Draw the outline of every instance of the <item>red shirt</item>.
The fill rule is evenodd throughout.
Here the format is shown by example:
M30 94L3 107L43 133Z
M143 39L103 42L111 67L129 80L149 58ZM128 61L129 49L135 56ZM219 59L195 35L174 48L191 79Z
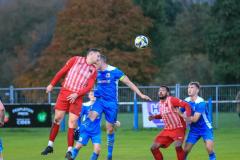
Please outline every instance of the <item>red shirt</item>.
M65 75L66 75L62 85L64 88L76 93L77 93L81 96L87 93L94 85L95 79L96 81L97 72L96 67L93 65L91 65L87 64L86 59L85 57L76 56L68 60L68 61L65 65L55 76L52 80L51 83L54 87L58 81Z
M155 116L155 118L159 118L163 119L165 125L164 129L170 130L178 128L186 128L186 124L183 118L179 115L178 111L178 107L182 107L185 108L188 117L189 116L191 115L191 109L188 103L181 100L175 97L168 96L166 100L164 101L159 100L160 114Z

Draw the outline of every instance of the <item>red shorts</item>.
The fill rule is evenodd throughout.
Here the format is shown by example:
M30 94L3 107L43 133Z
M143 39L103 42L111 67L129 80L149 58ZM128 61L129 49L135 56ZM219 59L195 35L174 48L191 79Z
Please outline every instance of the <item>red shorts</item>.
M171 143L175 141L179 141L183 142L184 141L185 133L185 128L176 128L178 129L168 130L162 130L156 137L154 142L163 145L163 148L167 148Z
M79 116L81 111L83 98L82 97L78 97L75 101L74 103L69 103L69 101L67 99L68 96L73 93L73 92L63 88L60 91L60 92L58 96L56 104L54 108L55 109L64 111L73 113L74 114L78 116Z

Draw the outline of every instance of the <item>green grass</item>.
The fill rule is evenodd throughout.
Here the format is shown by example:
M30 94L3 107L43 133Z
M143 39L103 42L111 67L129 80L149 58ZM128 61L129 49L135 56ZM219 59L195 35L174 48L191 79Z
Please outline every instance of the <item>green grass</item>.
M0 136L3 142L4 148L3 154L5 160L63 160L67 147L67 143L66 132L60 132L56 140L54 148L54 153L47 156L41 156L40 153L44 148L47 144L49 132L50 129L7 129L5 128L1 130ZM135 131L131 130L132 122L132 115L124 114L120 114L119 118L122 122L122 128L118 129L116 133L116 140L114 154L114 160L151 160L153 159L149 149L155 136L160 131L156 129L145 130L147 129L140 129L139 131ZM239 160L240 158L239 152L240 138L240 128L226 125L233 122L228 119L234 115L223 116L226 120L225 125L214 131L215 139L215 149L217 156L217 160ZM201 139L193 149L189 157L190 160L204 160L208 159L204 144ZM92 146L90 142L89 145L81 150L77 159L88 160L92 152ZM172 160L176 159L175 151L172 145L169 149L162 149L162 151L166 160ZM104 160L107 152L106 147L106 134L104 130L102 133L102 149L101 154L99 160Z

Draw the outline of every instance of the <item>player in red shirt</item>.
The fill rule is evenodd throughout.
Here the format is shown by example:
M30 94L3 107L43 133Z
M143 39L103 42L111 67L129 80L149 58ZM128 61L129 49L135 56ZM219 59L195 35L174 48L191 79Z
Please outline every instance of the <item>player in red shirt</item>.
M163 121L165 125L163 130L157 135L153 144L151 148L151 151L155 159L156 160L163 160L163 156L161 152L160 153L160 148L167 148L171 143L175 142L175 147L177 155L178 160L184 160L184 152L182 148L183 141L185 136L186 124L184 120L179 114L179 107L185 108L187 116L186 120L188 121L190 120L191 110L189 104L175 97L171 96L170 95L170 89L166 86L162 85L164 86L160 86L158 94L160 99L159 104L160 110L160 114L156 115L153 115L149 116L149 120L158 119L163 119Z
M76 56L68 60L64 67L58 72L47 87L46 90L47 93L52 91L54 87L61 78L65 75L65 77L59 94L57 100L55 107L55 112L54 121L50 133L48 145L41 153L42 155L46 155L53 152L53 144L58 132L60 123L64 117L65 113L69 111L68 130L68 149L67 154L71 150L74 143L74 128L76 128L78 118L81 111L82 101L83 96L93 88L96 79L97 73L96 64L100 58L100 51L97 49L89 49L86 57Z

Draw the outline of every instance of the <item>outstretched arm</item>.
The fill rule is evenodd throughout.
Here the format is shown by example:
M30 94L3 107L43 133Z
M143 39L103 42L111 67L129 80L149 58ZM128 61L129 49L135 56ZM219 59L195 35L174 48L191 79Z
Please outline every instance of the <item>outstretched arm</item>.
M123 80L122 78L121 81L128 86L135 92L143 99L151 101L151 98L146 95L143 94L134 83L131 82L127 76L124 76Z

